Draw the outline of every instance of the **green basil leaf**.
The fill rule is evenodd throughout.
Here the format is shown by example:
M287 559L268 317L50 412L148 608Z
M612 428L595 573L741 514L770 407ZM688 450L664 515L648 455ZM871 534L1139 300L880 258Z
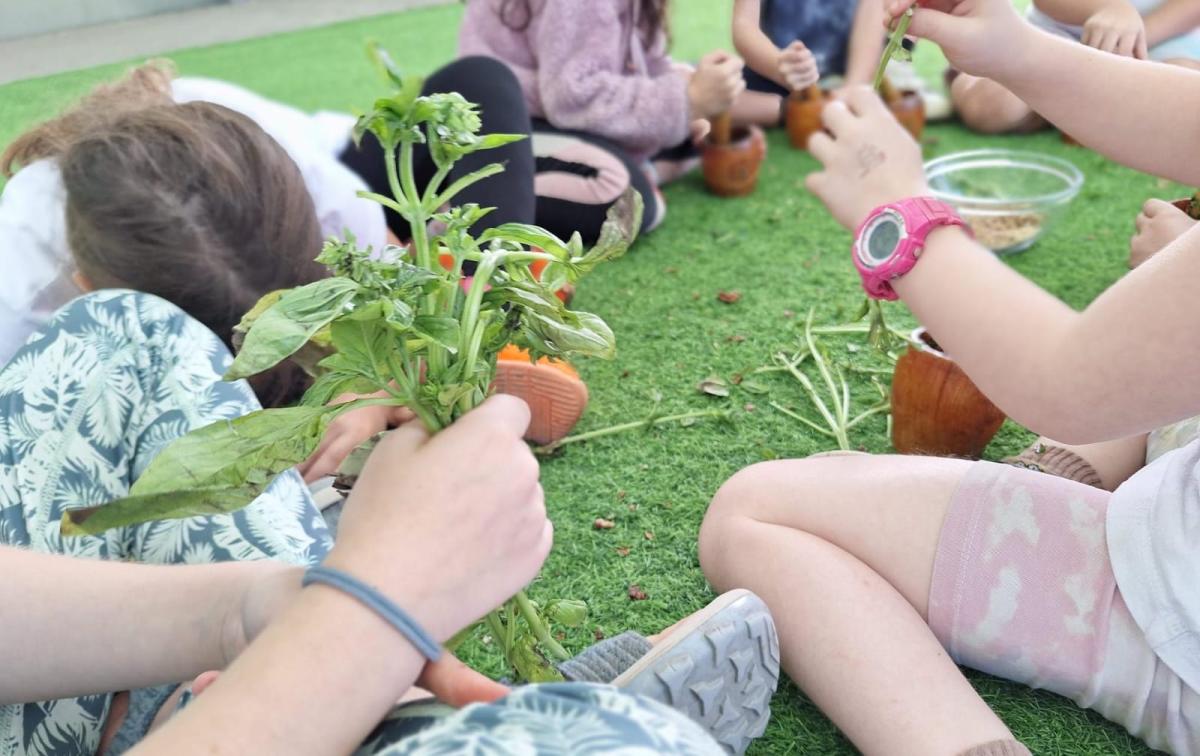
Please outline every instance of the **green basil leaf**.
M129 527L153 521L225 514L242 509L261 493L265 486L223 486L132 496L109 504L65 511L60 524L60 532L63 537L97 535L114 528Z
M335 277L324 279L286 292L254 321L234 362L225 376L225 380L234 380L251 376L269 369L298 351L323 327L346 312L346 308L359 290L358 284L346 278Z
M609 210L596 244L582 258L573 261L586 273L600 263L617 259L625 253L636 239L641 227L644 205L641 195L630 187Z
M382 320L355 320L343 318L334 322L331 327L332 342L337 354L357 369L353 371L375 379L381 384L386 382L389 376L388 353L396 348L395 337Z
M502 283L495 283L492 289L485 293L483 297L484 306L494 306L507 305L548 315L561 318L566 311L561 301L543 284L510 280Z
M374 381L356 373L346 372L338 370L327 372L319 377L305 393L302 402L302 406L317 407L325 406L338 397L347 394L354 394L361 395L373 393L380 390L380 385Z
M616 355L615 338L611 330L603 320L597 316L586 312L566 312L563 319L548 317L536 312L529 311L524 314L518 345L528 347L539 353L554 356L581 355L609 359ZM519 343L524 338L527 343Z
M316 450L331 417L358 404L352 402L335 408L303 406L283 409L262 410L233 420L220 420L177 439L158 455L131 488L129 497L97 507L64 512L61 526L65 534L97 533L110 528L126 526L163 518L179 518L235 511L247 505L281 473L309 457Z
M494 149L500 147L526 139L527 135L517 134L488 134L480 137L471 152Z
M458 321L453 318L428 315L419 315L413 320L412 327L419 335L444 347L452 352L457 352L459 344L460 329Z
M277 475L309 457L316 448L328 424L332 408L301 406L281 409L261 410L233 420L221 420L196 430L176 440L158 455L131 488L129 493L136 496L202 487L265 485Z
M487 230L480 236L479 241L481 245L496 239L518 242L531 247L536 247L562 261L568 260L568 243L564 241L551 232L534 225L518 223L508 223Z

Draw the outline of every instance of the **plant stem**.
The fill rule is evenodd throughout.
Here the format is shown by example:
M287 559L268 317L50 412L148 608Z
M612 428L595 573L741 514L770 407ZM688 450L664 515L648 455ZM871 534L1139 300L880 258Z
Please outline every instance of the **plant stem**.
M439 195L433 201L435 207L439 207L450 202L451 199L466 188L479 181L502 172L505 168L500 164L491 164L457 180L447 189Z
M500 644L507 660L511 663L509 659L509 653L511 645L508 642L508 633L504 622L500 616L500 609L492 610L485 618L485 621L496 642Z
M509 598L504 607L506 616L510 619L506 627L506 634L503 642L506 652L514 648L516 643L517 629L517 625L516 616L517 612L514 599Z
M819 372L829 391L834 410L835 423L831 424L831 428L838 432L838 428L844 428L846 410L842 405L838 387L835 383L824 358L818 349L812 333L812 324L815 313L815 308L810 310L806 320L805 331L805 337L809 351L812 355Z
M565 661L571 658L570 654L551 636L548 628L539 615L523 590L515 595L514 600L522 615L541 645L554 657L560 661Z
M430 433L435 433L443 427L436 414L419 399L416 389L416 383L420 381L419 374L414 378L404 369L405 365L399 364L396 350L388 352L387 359L389 368L393 374L393 378L400 386L401 390L405 395L405 406L416 414Z
M820 397L810 379L802 372L790 363L786 363L790 372L808 393L811 400L827 424L831 436L838 440L839 445L848 448L848 441L843 445L842 437L838 435L838 422L825 403ZM784 355L779 354L776 359L784 359Z
M810 420L792 411L771 400L770 406L784 414L804 424L815 431L833 439L834 435L829 429L823 428Z
M858 415L847 424L847 430L852 429L863 421L875 415L885 412L889 412L891 408L890 401L868 409Z
M729 413L725 410L705 410L647 419L646 420L630 422L567 437L554 443L534 448L535 454L547 454L552 453L564 445L576 443L639 429L688 420L715 417L725 417Z
M446 165L439 169L426 187L424 195L421 199L425 212L431 215L435 213L440 209L440 205L435 205L431 204L437 199L437 193L453 165Z
M899 19L895 28L892 32L881 58L874 80L874 87L877 91L882 85L885 77L888 64L901 45L911 23L914 10L910 7Z
M476 325L479 317L482 298L500 261L501 255L494 253L487 253L479 263L464 305L460 321L460 337L459 352L463 354L469 351L470 341L474 338Z

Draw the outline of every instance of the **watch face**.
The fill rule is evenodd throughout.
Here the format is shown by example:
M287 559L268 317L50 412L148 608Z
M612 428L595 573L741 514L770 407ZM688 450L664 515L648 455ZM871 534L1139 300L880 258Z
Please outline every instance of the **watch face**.
M872 221L863 234L859 244L859 258L868 267L874 268L891 258L905 235L905 231L902 219L893 211L885 211Z

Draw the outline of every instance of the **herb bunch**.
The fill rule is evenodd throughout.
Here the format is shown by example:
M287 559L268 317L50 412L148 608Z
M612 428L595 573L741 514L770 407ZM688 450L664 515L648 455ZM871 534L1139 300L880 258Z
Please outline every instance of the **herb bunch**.
M465 156L521 140L523 135L482 134L478 109L456 93L421 95L419 79L401 77L383 52L376 56L397 90L357 120L355 140L370 132L384 148L391 196L359 193L404 216L414 232L409 248L360 249L352 237L328 241L317 260L327 266L332 276L298 288L267 294L239 324L240 350L224 379L233 381L260 373L291 357L316 378L299 406L258 411L234 420L216 422L180 438L158 455L122 501L65 512L61 527L63 535L83 535L154 520L226 513L245 507L279 475L314 454L330 422L340 414L370 405L404 405L432 432L442 429L483 401L493 380L498 352L509 343L527 349L532 359L581 355L608 358L616 352L613 333L598 315L568 310L554 292L628 250L641 224L641 197L631 190L614 205L595 245L586 251L578 232L566 241L535 225L503 224L474 237L470 229L491 210L471 204L446 209L464 189L504 170L494 163L448 183L453 165ZM518 678L528 680L556 679L550 660L568 658L564 649L554 640L537 606L522 594L483 620ZM560 600L548 602L545 613L564 624L579 625L587 616L583 602ZM417 188L413 171L414 149L426 144L437 171L423 191ZM332 407L329 402L346 393L366 397ZM463 273L468 260L476 265L473 279ZM530 269L534 263L545 264L540 279Z

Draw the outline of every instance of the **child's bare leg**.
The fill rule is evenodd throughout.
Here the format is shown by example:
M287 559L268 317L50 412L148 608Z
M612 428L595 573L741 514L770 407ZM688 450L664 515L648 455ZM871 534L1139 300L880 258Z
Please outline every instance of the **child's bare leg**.
M953 106L966 126L978 132L990 134L1013 133L1028 133L1045 127L1047 123L1019 98L997 82L964 74L958 74L952 83L950 89Z
M741 586L757 592L771 608L780 635L784 666L791 677L864 753L951 756L987 742L1012 738L1011 733L974 691L925 623L934 558L943 521L956 488L971 463L935 458L836 456L756 465L736 475L717 493L700 533L700 559L706 575L718 590Z
M1113 491L1144 466L1146 459L1147 433L1127 438L1087 445L1069 445L1042 437L1020 455L1012 460L1035 467L1044 472Z
M1189 58L1173 58L1162 61L1165 63L1194 70L1200 70L1200 60L1197 60Z
M782 117L783 98L778 95L759 91L745 90L735 101L731 111L735 125L743 126L748 125L756 125L764 127L774 127L781 124Z

